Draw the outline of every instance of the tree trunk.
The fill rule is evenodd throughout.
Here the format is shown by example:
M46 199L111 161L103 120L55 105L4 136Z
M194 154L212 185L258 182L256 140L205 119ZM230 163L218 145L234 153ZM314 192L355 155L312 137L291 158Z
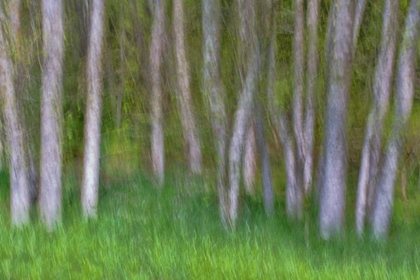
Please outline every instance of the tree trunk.
M88 89L87 96L87 104L85 120L85 137L84 160L84 164L82 188L82 206L85 218L96 217L97 211L98 196L99 174L100 145L101 131L101 117L102 95L102 52L104 33L104 2L101 0L97 0L92 2L89 39L87 59L87 70L86 68Z
M352 2L345 0L337 0L333 3L336 5L336 15L333 20L334 29L333 37L332 54L330 55L328 85L327 96L327 106L324 142L323 181L321 185L320 204L320 216L319 218L321 235L325 240L342 231L344 223L346 176L347 163L346 154L346 132L348 96L350 91L352 48L353 10Z
M24 133L22 124L20 122L16 93L14 89L13 76L13 67L7 41L4 35L4 29L0 27L0 86L1 100L3 104L2 109L7 140L10 150L9 166L10 180L11 208L12 224L15 226L20 226L29 222L29 208L30 204L29 185L24 146ZM2 25L6 26L3 20Z
M246 193L252 196L255 192L255 185L256 167L257 169L256 160L256 141L254 124L254 120L251 118L250 124L245 137L245 144L243 160L243 176Z
M420 21L420 12L419 8L420 4L420 0L411 0L405 23L405 29L403 35L399 53L396 87L396 99L394 105L394 114L391 138L387 147L383 165L380 174L378 181L376 194L372 217L373 233L374 237L378 239L383 239L388 235L394 196L394 190L395 180L399 159L403 145L404 139L404 134L411 111L414 91L416 60L419 35Z
M38 190L38 170L35 161L34 146L33 141L29 140L36 135L30 135L30 130L27 129L30 125L25 115L24 108L24 100L28 97L24 95L24 86L28 79L25 76L25 67L23 62L22 64L22 58L25 54L24 53L25 49L22 45L21 38L21 18L20 13L22 0L12 0L10 3L10 14L12 41L13 49L16 55L16 64L14 68L15 73L14 78L14 88L17 93L17 107L19 111L18 117L22 120L18 121L21 123L25 141L27 143L25 146L25 151L26 163L28 171L29 189L31 200L31 202L35 201Z
M238 55L237 60L237 66L239 74L239 88L243 87L246 77L249 58L251 54L253 42L249 40L253 35L256 18L255 5L253 0L236 0L236 6L238 18L237 25L237 33L238 37L237 48ZM242 158L242 173L244 181L245 190L248 194L252 194L255 182L256 168L256 151L255 134L253 122L254 116L251 117L250 125L246 132L245 139L244 154Z
M210 106L213 132L215 137L216 146L217 178L217 187L219 202L219 209L222 222L227 226L227 214L228 212L226 182L227 142L227 120L224 101L224 93L222 83L220 76L220 5L218 0L203 0L202 22L203 20L203 92L206 99Z
M194 173L201 174L202 170L202 157L199 137L195 122L192 106L190 87L190 80L187 60L186 58L184 42L185 41L184 30L183 0L174 0L173 10L175 41L175 47L177 67L178 91L177 96L178 106L181 113L181 118L184 134L184 141L186 142L188 149L188 158L190 170Z
M42 4L43 12L43 35L44 45L43 86L41 124L41 161L40 184L40 195L39 202L41 218L43 222L49 230L53 229L55 225L61 221L61 192L62 184L61 180L62 170L62 149L61 145L62 123L62 85L63 65L64 43L63 18L63 9L61 1L49 0L43 0Z
M240 161L244 145L246 130L248 124L252 113L251 113L253 106L257 82L259 73L261 56L258 44L255 37L249 39L255 44L249 64L245 82L243 87L242 92L237 109L235 113L233 127L233 132L229 148L229 211L228 222L229 226L234 227L237 219L238 213L239 184L240 178Z
M311 0L308 4L307 24L309 40L308 54L307 59L306 99L304 131L305 132L303 137L304 141L304 153L303 176L303 184L305 193L308 194L311 190L313 178L313 161L314 139L315 117L315 96L317 87L318 63L318 20L319 0Z
M164 34L165 4L165 0L156 0L154 7L154 18L151 38L150 59L151 83L152 96L151 97L151 119L152 125L151 140L152 162L153 169L157 182L157 186L162 186L164 182L164 140L163 129L162 100L161 69L161 62Z
M368 201L368 193L374 193L375 182L377 177L377 171L380 160L381 142L384 118L388 110L394 66L398 20L399 1L387 0L384 7L381 47L376 68L373 95L374 99L366 127L366 134L362 154L358 185L358 190L356 208L356 229L359 236L363 235L367 207L368 209L371 205Z

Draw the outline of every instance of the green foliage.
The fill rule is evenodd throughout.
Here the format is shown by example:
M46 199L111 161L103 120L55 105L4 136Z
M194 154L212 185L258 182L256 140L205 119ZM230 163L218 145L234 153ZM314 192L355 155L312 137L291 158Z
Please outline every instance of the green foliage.
M9 227L7 174L0 173L1 186L0 195L0 256L0 278L5 279L145 279L338 279L415 279L419 277L420 247L417 242L420 225L416 220L420 196L410 197L409 203L397 202L395 220L390 239L387 244L378 244L369 240L360 241L351 232L341 239L328 242L321 241L317 235L316 210L308 214L308 225L290 223L285 220L285 213L281 210L272 218L265 217L261 198L242 197L241 202L244 210L241 216L241 222L235 232L227 233L221 225L217 213L217 200L213 192L203 192L202 182L186 177L171 178L164 191L154 189L149 181L142 175L136 174L123 183L113 183L110 187L101 187L98 220L83 221L79 203L79 188L71 176L66 177L64 188L63 224L53 233L46 232L42 225L37 223L19 230ZM283 201L277 201L277 209L283 209Z

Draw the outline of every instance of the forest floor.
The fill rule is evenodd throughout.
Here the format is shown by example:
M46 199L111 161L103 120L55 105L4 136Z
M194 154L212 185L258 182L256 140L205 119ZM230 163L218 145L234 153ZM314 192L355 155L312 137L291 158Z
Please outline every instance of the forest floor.
M359 241L354 232L352 213L348 213L346 236L327 242L321 240L317 232L315 207L307 204L307 222L294 223L286 222L283 201L277 201L277 213L274 217L266 218L260 197L251 198L244 196L241 200L241 216L236 230L230 233L222 227L218 215L217 199L213 192L202 191L205 186L202 180L192 180L188 184L178 179L169 180L164 190L156 190L150 182L142 176L103 186L100 193L99 214L97 220L83 221L81 212L79 189L75 179L69 178L65 180L63 195L63 223L55 232L49 233L38 223L34 209L32 224L22 229L11 229L10 222L7 173L0 173L0 279L353 279L420 279L420 196L412 195L407 203L397 198L390 238L387 243L380 244L372 241L367 237Z

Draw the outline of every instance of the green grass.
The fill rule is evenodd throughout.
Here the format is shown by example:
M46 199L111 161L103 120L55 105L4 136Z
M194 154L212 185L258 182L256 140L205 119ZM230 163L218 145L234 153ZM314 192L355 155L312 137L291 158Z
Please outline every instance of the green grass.
M141 176L102 187L100 195L99 215L97 220L83 221L80 208L78 187L73 179L67 178L64 187L63 224L53 233L48 233L37 221L35 212L31 226L20 229L11 229L10 224L7 175L1 172L0 177L0 279L418 279L420 275L420 217L405 219L404 210L417 211L414 202L407 206L397 203L395 216L390 239L386 244L378 244L367 239L363 241L358 240L352 231L352 225L348 225L347 234L340 239L324 242L318 237L316 225L316 211L312 211L307 238L304 224L287 222L284 213L284 201L277 201L277 215L271 218L264 217L261 198L242 198L240 222L235 232L227 232L220 224L217 211L217 200L212 192L199 191L204 182L198 179L186 185L185 180L170 178L164 190L156 190L146 178Z

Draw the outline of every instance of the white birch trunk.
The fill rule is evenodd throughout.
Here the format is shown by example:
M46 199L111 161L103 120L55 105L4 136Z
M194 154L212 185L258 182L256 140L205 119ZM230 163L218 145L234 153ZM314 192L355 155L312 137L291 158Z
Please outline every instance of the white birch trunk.
M352 2L345 0L335 0L334 5L336 5L336 15L333 20L334 30L333 36L332 53L330 56L328 81L326 119L324 142L323 181L321 185L320 204L320 214L319 218L321 235L325 240L342 231L344 223L347 160L346 151L346 134L347 112L348 97L350 89L351 73L352 45L352 39L353 21L354 15Z
M82 187L82 207L85 218L96 217L97 213L99 178L100 156L101 120L102 94L102 60L104 32L104 4L103 0L96 0L92 2L89 39L87 61L87 70L86 68L88 89L87 90L87 102L85 122L85 137L84 160L84 165Z
M184 21L183 0L174 0L173 9L175 41L175 47L177 67L178 91L177 96L178 106L181 113L181 118L184 134L184 141L186 142L188 149L188 155L189 167L192 172L196 174L202 174L202 160L201 147L198 133L195 122L192 106L190 87L190 81L188 63L186 58L184 40L185 42L184 27Z
M61 222L61 192L62 184L61 180L62 170L62 149L61 145L62 123L62 86L64 43L63 16L63 10L62 1L48 0L43 0L42 4L43 18L44 63L43 64L43 77L42 81L43 85L41 124L40 192L39 203L41 218L46 227L51 231L57 223Z
M233 132L229 148L229 211L228 222L231 227L234 227L238 216L239 180L240 182L240 164L241 156L243 151L246 131L247 126L251 117L256 88L260 65L260 55L259 46L255 46L252 56L249 62L247 74L237 109L235 113L233 127ZM257 45L256 39L254 38L250 39Z
M308 194L311 190L313 178L313 161L314 139L315 117L315 96L317 87L318 63L318 20L319 0L310 0L308 4L307 24L309 40L308 41L307 71L306 88L306 99L304 131L304 153L303 176L303 184L305 193Z
M0 89L5 130L8 144L10 149L9 168L10 177L11 213L13 226L20 226L29 222L29 209L30 203L28 175L26 165L26 161L24 147L24 134L22 125L20 122L16 93L14 89L13 76L13 67L11 58L8 47L8 44L3 32L3 28L0 28ZM2 25L5 26L4 17L1 21Z
M405 23L405 27L399 51L398 65L396 85L396 99L394 105L394 116L392 128L392 135L387 147L384 161L378 181L375 200L372 217L373 234L376 239L384 239L387 235L389 231L394 196L395 182L399 159L403 145L404 139L404 134L411 111L413 100L417 51L419 37L420 21L420 0L411 0Z
M257 164L256 161L256 147L255 130L252 118L250 124L245 137L245 144L243 160L243 176L246 193L252 196L255 192L255 180Z
M227 226L227 216L228 210L226 185L227 139L227 120L224 101L224 94L220 74L220 5L218 0L203 0L203 65L203 92L206 99L210 106L213 132L215 137L216 146L217 178L217 188L219 203L219 211L223 223Z
M162 186L164 182L164 141L163 126L162 97L161 74L160 73L164 34L165 4L165 0L156 0L154 7L154 16L151 41L150 56L151 84L151 88L152 92L151 97L151 120L152 124L151 141L152 163L153 170L158 186Z
M396 43L398 20L397 16L399 8L399 1L387 0L384 7L381 47L375 72L374 93L374 102L370 111L366 128L366 132L362 154L359 176L356 209L356 228L358 236L362 236L364 230L366 211L371 204L368 203L368 193L374 193L374 187L376 182L379 159L384 118L388 110L390 97L396 48Z

